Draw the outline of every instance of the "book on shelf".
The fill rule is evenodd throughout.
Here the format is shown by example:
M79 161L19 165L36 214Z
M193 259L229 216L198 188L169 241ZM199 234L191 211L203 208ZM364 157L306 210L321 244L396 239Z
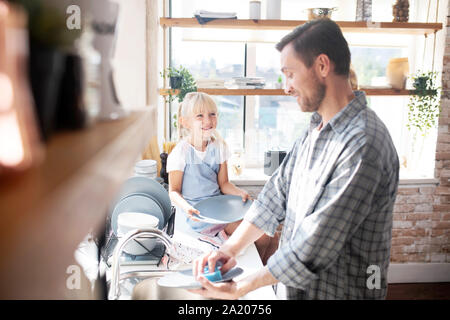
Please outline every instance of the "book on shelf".
M203 10L197 10L196 12L195 10L194 16L198 16L201 18L206 18L225 19L233 19L237 18L236 13L237 12L215 12Z

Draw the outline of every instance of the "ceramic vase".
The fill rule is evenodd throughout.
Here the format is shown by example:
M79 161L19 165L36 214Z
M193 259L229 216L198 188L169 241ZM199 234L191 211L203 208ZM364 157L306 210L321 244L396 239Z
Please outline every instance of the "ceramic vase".
M389 61L386 71L387 82L390 86L395 89L404 89L406 84L406 80L409 72L408 58L394 58Z

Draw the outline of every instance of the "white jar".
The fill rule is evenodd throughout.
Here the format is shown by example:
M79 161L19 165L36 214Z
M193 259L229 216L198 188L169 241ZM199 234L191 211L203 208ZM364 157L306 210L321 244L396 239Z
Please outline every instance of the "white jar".
M281 0L267 0L266 15L266 19L280 20L281 18Z
M134 168L135 176L143 176L155 179L157 178L157 162L154 160L149 159L145 160L141 160L136 163Z
M249 6L250 4L249 11L249 18L254 20L258 20L261 19L261 2L259 1L250 1Z

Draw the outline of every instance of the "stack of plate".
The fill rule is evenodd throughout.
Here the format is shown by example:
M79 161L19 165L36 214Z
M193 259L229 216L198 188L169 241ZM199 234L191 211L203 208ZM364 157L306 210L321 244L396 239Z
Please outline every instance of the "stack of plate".
M158 178L157 177L157 162L154 160L147 159L145 160L141 160L136 163L134 168L135 174L135 176L142 176L154 179Z
M171 215L171 203L167 191L157 182L153 179L141 176L136 176L126 180L120 189L118 194L110 207L111 227L115 236L120 237L124 232L119 231L119 216L126 213L139 213L134 215L125 219L121 219L130 232L130 226L134 226L135 229L154 226L161 230L166 226ZM145 254L152 250L154 246L154 242L148 241L146 245L142 246L141 243L132 243L131 247L127 246L127 253L136 255L141 254ZM154 218L144 218L145 214Z

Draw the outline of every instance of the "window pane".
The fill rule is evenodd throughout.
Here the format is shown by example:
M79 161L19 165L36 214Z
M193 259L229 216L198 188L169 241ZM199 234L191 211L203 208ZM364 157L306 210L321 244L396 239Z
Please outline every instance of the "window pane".
M173 28L172 33L172 65L179 67L181 65L187 68L193 75L195 79L204 78L211 78L230 79L236 76L242 76L244 72L245 45L241 43L217 42L189 41L184 41L183 36L182 29Z
M215 78L225 80L244 75L245 45L241 43L191 41L183 41L181 30L173 29L172 52L172 65L178 67L181 65L187 68L192 74L195 79L208 78ZM242 149L244 140L243 135L243 106L244 97L240 96L212 96L219 109L218 131L227 142L231 149ZM171 107L171 115L176 114L178 107L178 103L174 102ZM172 121L171 139L176 139L176 130L173 125Z
M436 140L437 138L437 130L431 130L427 136L423 137L420 132L409 130L406 126L408 119L408 105L409 97L397 97L387 96L383 97L369 96L368 101L370 106L377 114L387 127L397 151L401 166L400 169L400 179L413 178L432 178L434 174Z
M264 158L264 152L270 150L283 150L288 151L292 148L293 144L303 131L308 127L311 114L302 112L294 98L287 96L256 96L247 98L247 119L250 119L246 125L246 144L245 148L246 154L246 166L250 167L255 166L259 167L263 165Z
M247 103L246 142L247 165L252 166L259 166L263 165L263 156L265 151L281 149L289 151L295 141L304 129L308 127L309 121L311 114L302 112L294 98L289 96L257 96L253 97L247 97ZM262 44L252 44L254 49L250 48L248 59L254 59L253 69L247 70L248 74L260 77L264 77L266 81L266 88L273 88L280 75L285 82L280 70L280 54L275 48L274 44L260 43Z
M375 48L367 47L350 47L353 67L358 77L358 84L361 86L387 86L386 75L386 68L390 59L394 58L407 57L407 50L403 48L387 48L379 47Z
M244 97L240 96L213 96L214 99L219 108L218 130L229 146L231 151L239 150L243 150L243 121L244 117L243 106L243 101Z
M247 66L246 75L264 77L266 81L266 88L273 88L280 74L280 56L274 45L289 31L211 29L183 28L172 28L172 65L187 67L196 78L219 78L225 80L244 75L244 66ZM311 114L301 112L294 98L285 96L213 96L219 107L219 131L233 149L245 148L246 166L262 166L264 151L276 148L289 150L295 140L308 125ZM352 64L356 72L360 86L387 86L386 75L386 68L390 58L409 57L410 75L420 67L425 68L422 53L425 52L423 36L404 35L381 33L377 34L351 33L344 34L349 44L352 55ZM428 136L424 138L406 129L409 97L393 96L370 96L368 100L369 107L375 111L387 126L398 152L401 164L401 178L431 178L434 174L434 159L436 144L437 130L432 130ZM173 17L192 17L195 10L200 9L225 12L236 12L239 19L248 19L248 1L230 0L225 2L205 0L171 0ZM307 16L305 9L311 6L308 2L293 0L282 0L281 19L304 20ZM356 9L356 1L349 4L347 0L330 0L322 3L321 7L339 7L333 14L333 20L354 21ZM372 3L372 21L392 21L392 8L393 0L377 0ZM426 21L421 18L424 10L419 10L419 4L426 9L426 6L417 0L410 0L410 21ZM261 17L265 18L265 2L262 1ZM246 41L248 45L247 64L244 63ZM172 113L177 110L176 102L171 108Z

